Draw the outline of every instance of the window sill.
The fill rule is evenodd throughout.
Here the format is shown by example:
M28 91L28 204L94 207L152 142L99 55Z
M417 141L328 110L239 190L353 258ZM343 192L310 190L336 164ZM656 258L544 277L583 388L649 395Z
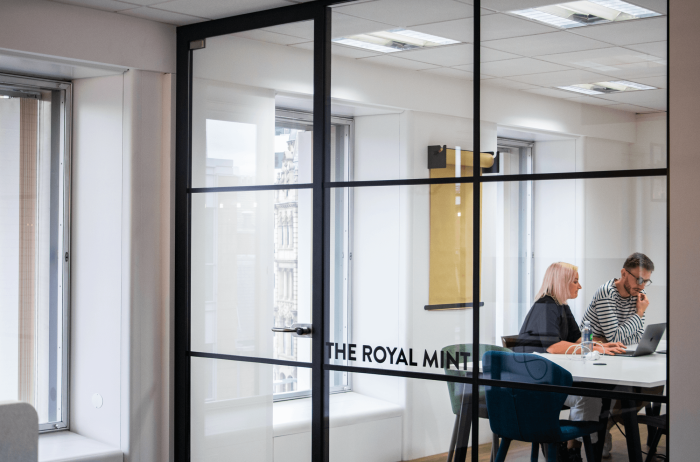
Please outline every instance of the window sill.
M69 431L62 431L58 432L39 434L39 462L123 462L123 453L118 449L100 442L90 439Z
M333 428L381 420L396 417L402 417L403 411L400 406L392 403L352 392L331 394L329 406L330 412L329 426ZM311 398L274 402L273 421L274 437L311 432Z

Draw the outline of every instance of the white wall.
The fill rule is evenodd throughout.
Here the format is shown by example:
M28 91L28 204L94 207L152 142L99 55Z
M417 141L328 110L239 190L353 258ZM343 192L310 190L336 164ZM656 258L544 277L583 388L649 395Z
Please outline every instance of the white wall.
M170 397L171 268L172 146L171 135L172 83L170 75L130 70L126 75L77 80L74 86L72 245L71 362L71 430L121 449L129 461L164 460L171 456ZM104 404L99 410L91 404L94 392L103 396Z
M122 132L124 81L122 75L76 81L74 85L74 104L72 170L71 277L71 407L70 428L77 433L117 447L121 444L121 337L122 237L123 177ZM93 393L99 393L104 399L104 406L97 410L92 404Z
M43 0L3 0L0 18L0 49L53 58L60 57L84 65L98 63L171 73L175 71L175 26L109 12Z
M700 30L693 25L700 12L700 3L692 0L670 0L670 7L670 144L671 148L669 169L670 185L670 306L671 314L669 330L670 376L668 391L670 396L669 415L669 456L677 460L693 460L697 458L696 430L700 404L697 393L697 385L700 380L700 369L695 367L697 351L693 346L700 320L695 291L700 247L697 230L700 219L700 210L697 199L700 195L700 164L697 153L697 127L700 120L700 94L696 91L697 77L700 73L700 60L696 51Z

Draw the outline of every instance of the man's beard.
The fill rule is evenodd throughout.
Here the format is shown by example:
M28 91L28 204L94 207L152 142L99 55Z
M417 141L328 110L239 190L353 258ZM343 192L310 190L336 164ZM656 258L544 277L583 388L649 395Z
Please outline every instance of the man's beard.
M636 288L632 288L631 285L628 284L626 280L625 282L624 280L623 285L625 289L629 294L634 295L638 294L642 291L641 290Z

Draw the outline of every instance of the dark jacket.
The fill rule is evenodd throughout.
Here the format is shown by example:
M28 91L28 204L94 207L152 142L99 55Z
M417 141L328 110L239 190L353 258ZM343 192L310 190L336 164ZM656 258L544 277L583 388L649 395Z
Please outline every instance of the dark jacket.
M561 341L566 341L574 343L581 337L581 333L569 306L565 304L560 304L551 296L545 295L533 304L525 319L514 351L527 353L536 352L546 352L547 348Z

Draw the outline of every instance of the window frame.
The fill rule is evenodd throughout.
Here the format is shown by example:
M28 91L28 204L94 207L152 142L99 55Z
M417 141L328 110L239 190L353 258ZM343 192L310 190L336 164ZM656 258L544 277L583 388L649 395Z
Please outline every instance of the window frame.
M347 294L344 298L343 310L341 314L344 321L345 332L344 343L350 343L352 336L351 328L352 324L352 229L353 208L352 191L348 191L348 205L347 209L348 215L346 225L348 229L348 238L346 242L346 247L349 258L344 260L343 269L348 278L344 288ZM299 110L279 107L275 109L275 122L276 126L279 121L308 126L309 130L313 130L313 113ZM348 135L347 154L344 159L347 170L347 181L354 179L352 170L354 149L354 117L331 116L331 125L348 125ZM312 390L273 392L273 402L307 398L311 397ZM352 391L352 374L347 372L333 372L337 374L342 374L343 385L330 386L330 394L343 393ZM292 338L292 354L296 349L296 339ZM286 353L286 344L283 349ZM346 366L350 361L345 361Z
M61 162L63 168L59 167L58 200L60 209L58 217L59 226L63 231L59 233L58 240L61 244L61 252L58 260L61 264L60 272L57 276L58 289L62 305L60 310L62 323L60 346L62 350L60 371L61 397L61 419L51 422L39 423L39 434L70 430L70 367L71 277L71 181L72 107L72 83L48 79L10 74L0 73L0 89L10 87L18 93L22 91L59 91L57 95L52 97L52 105L59 101L62 107L59 111L58 120L51 120L52 140L52 149L59 147L59 166ZM52 133L58 127L58 133Z

